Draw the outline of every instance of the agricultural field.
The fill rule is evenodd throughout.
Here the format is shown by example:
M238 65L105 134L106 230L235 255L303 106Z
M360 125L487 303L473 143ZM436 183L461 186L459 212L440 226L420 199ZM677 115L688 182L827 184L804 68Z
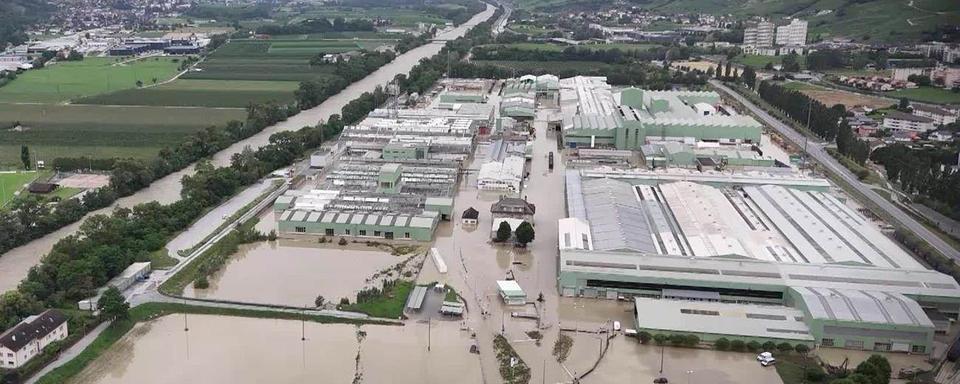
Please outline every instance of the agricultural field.
M55 63L45 68L25 72L15 80L0 89L0 103L58 103L82 97L120 90L136 88L138 80L147 85L168 80L177 74L180 57L155 57L132 61L119 61L115 58L90 57L80 61Z
M292 81L303 81L332 76L333 66L309 66L309 59L320 53L339 53L374 48L384 45L393 44L394 40L234 40L214 52L195 70L183 75L183 79L225 80Z
M803 82L795 81L791 81L781 84L786 88L796 90L806 95L811 97L829 107L838 104L842 104L848 109L860 105L868 107L872 109L877 109L889 107L892 103L888 100L881 98L863 94L819 86Z
M20 145L28 145L32 156L41 159L81 156L100 158L109 157L131 157L145 159L153 158L160 148L180 144L186 135L211 125L220 125L231 120L243 120L247 113L241 108L218 109L208 108L147 107L43 104L0 104L0 137L0 166L19 166ZM19 127L7 128L15 124L19 121Z
M373 8L343 7L337 7L325 6L322 8L299 13L294 17L288 21L288 24L294 24L308 19L321 18L333 19L339 17L346 19L373 19L380 18L392 20L392 26L405 27L409 27L416 26L420 23L442 25L450 21L432 13L410 9L377 7Z
M169 106L225 107L243 108L252 103L276 102L285 103L293 101L295 91L300 83L295 81L205 80L179 80L155 87L132 89L81 99L76 103L83 104Z
M944 104L951 104L960 103L960 92L954 92L949 89L930 87L922 87L911 89L902 89L884 94L894 98L905 98L917 101Z

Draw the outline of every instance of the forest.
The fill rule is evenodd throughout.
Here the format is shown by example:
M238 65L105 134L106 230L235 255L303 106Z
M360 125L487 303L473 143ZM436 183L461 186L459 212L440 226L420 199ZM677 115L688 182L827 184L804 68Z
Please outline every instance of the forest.
M890 181L899 184L902 191L916 196L917 201L933 208L947 216L960 220L960 172L953 168L957 164L958 158L957 148L914 148L900 143L875 149L870 156L871 160L883 166Z

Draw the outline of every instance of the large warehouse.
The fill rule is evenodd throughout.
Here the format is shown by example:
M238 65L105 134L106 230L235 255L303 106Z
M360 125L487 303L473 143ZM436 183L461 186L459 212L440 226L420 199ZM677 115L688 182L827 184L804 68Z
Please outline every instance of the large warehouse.
M629 88L616 95L603 77L588 77L578 76L560 80L560 106L562 114L561 128L564 145L573 148L609 148L637 150L650 142L713 142L725 144L760 143L762 126L751 117L739 115L724 115L717 112L715 106L720 104L720 96L715 92L685 91L654 91Z
M566 172L567 219L562 219L559 226L560 269L559 285L562 295L606 298L637 297L637 327L653 332L698 334L706 342L720 338L763 339L882 351L887 350L930 353L934 327L924 310L956 316L960 307L960 288L951 276L926 269L870 222L830 193L827 181L797 176L689 172L685 170L647 171L595 169ZM777 323L768 316L741 323L756 305L764 305L765 310L799 311L805 328L797 329L797 322ZM716 328L727 322L737 326Z

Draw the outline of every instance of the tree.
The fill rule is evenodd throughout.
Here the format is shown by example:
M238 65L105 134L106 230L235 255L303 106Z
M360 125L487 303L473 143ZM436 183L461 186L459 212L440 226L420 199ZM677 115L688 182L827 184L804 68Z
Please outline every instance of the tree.
M318 295L315 300L315 306L318 307L323 307L326 301L325 300L324 296L320 295Z
M747 347L748 351L754 352L758 351L761 347L760 343L756 341L751 341L747 343Z
M143 87L143 82L141 80L137 80L135 84L136 84L137 88L139 88Z
M684 339L683 343L685 346L692 347L696 346L700 344L700 340L698 336L692 334L684 335Z
M794 349L799 354L804 355L808 353L810 349L807 345L803 344L797 344Z
M721 337L714 342L714 346L717 350L724 351L729 350L730 348L730 342L728 339L724 338Z
M779 344L778 344L777 348L781 353L785 353L794 350L794 346L791 344L787 342L783 342Z
M102 295L98 301L97 308L101 316L105 316L111 319L121 320L128 318L129 306L122 294L116 287L110 286Z
M29 149L27 145L21 145L21 160L25 169L29 170L31 168L30 163L30 154Z
M723 63L721 61L715 68L715 78L719 80L720 78L721 80L723 76L723 72L722 67Z
M762 349L767 352L775 350L777 346L775 342L771 341L766 342L762 344Z
M745 350L746 346L745 342L741 340L738 339L736 340L731 341L730 346L733 351L741 352Z
M732 70L732 65L730 61L727 61L726 64L724 72L724 80L729 80L731 79L733 75Z
M663 345L667 343L669 339L668 335L662 334L654 334L653 339L657 345Z
M782 62L782 69L787 72L800 72L800 65L798 55L792 52L783 57Z
M771 62L767 62L764 66L763 68L766 70L773 70L774 68L773 63Z
M638 334L639 339L642 344L646 344L651 340L653 336L648 332L646 331L640 331Z
M898 105L898 109L902 111L908 111L910 108L910 104L909 100L905 98L901 98Z
M509 224L505 221L500 223L500 224L497 230L495 240L497 242L504 242L508 240L512 234L512 230Z
M753 67L748 65L743 70L741 77L743 83L747 85L751 89L755 87L756 79L756 73Z
M524 221L517 227L516 231L516 235L517 241L521 246L525 246L532 241L535 237L535 231L532 225L528 222ZM498 238L499 236L499 228L498 230Z

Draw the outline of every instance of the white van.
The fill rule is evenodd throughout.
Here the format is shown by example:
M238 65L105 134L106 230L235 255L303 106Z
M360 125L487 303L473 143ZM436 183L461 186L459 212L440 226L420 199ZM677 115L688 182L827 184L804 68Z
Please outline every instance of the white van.
M758 354L756 358L757 361L761 361L769 359L772 359L773 357L771 352L763 352L759 354Z

